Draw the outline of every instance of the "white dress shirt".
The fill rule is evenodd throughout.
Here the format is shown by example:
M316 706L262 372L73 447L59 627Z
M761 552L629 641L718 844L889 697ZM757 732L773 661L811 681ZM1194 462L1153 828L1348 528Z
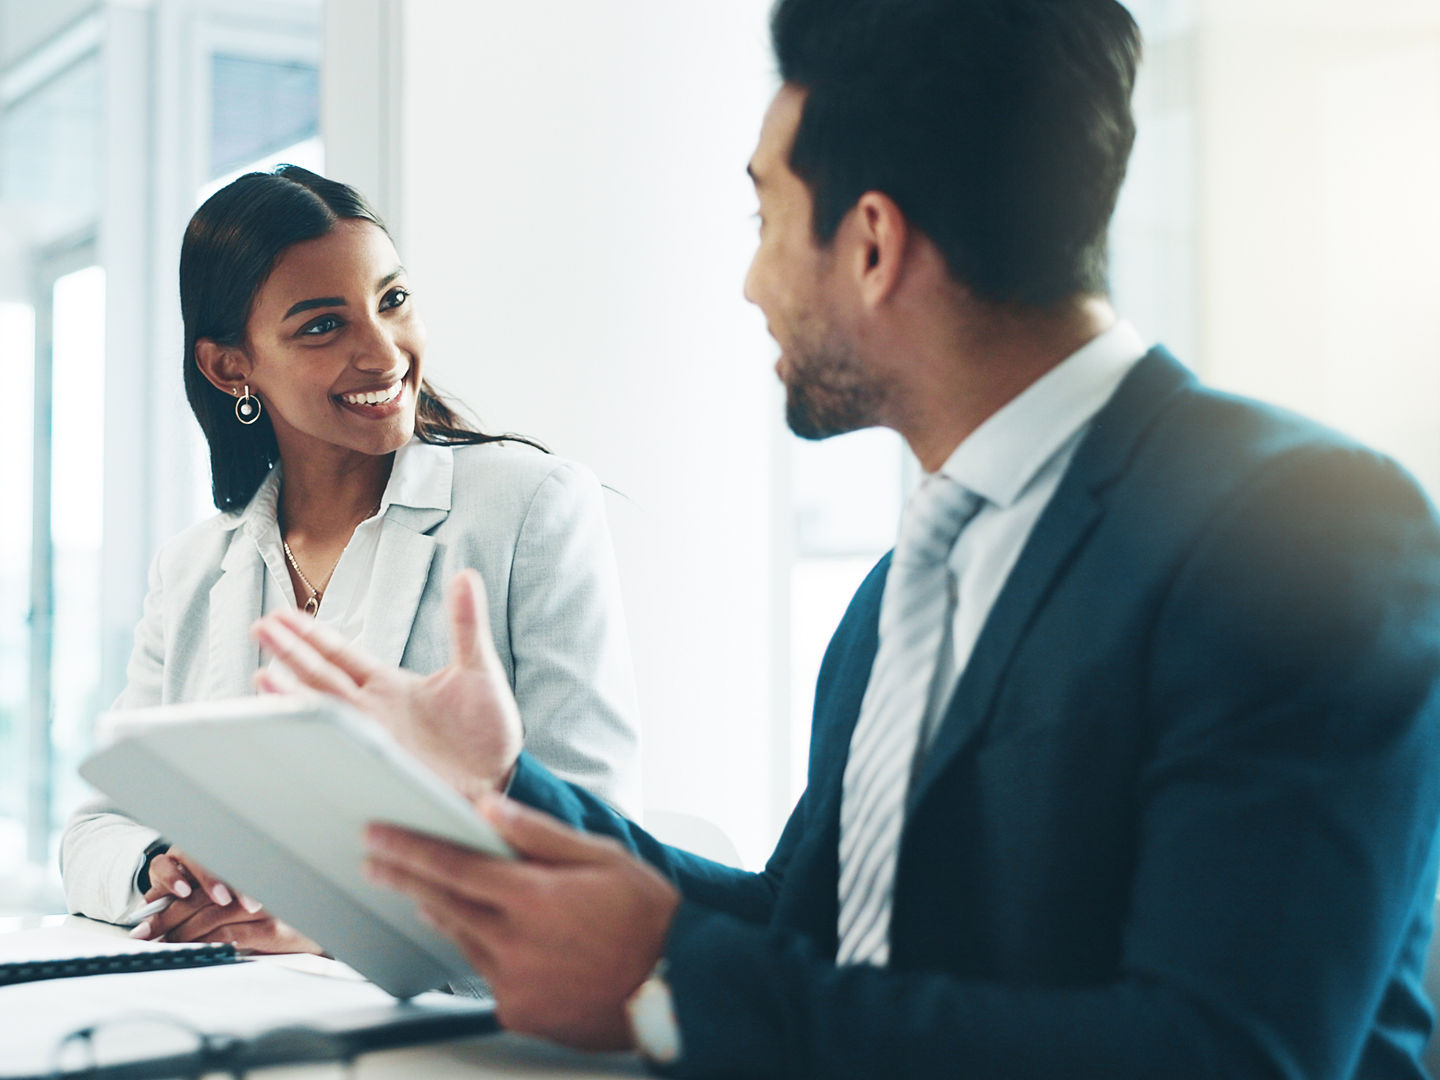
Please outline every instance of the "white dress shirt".
M939 471L986 500L959 538L949 558L953 586L948 648L943 647L933 695L928 707L922 740L929 744L992 608L1032 530L1056 490L1092 420L1148 348L1131 323L1120 321L1057 365L984 422L958 446Z

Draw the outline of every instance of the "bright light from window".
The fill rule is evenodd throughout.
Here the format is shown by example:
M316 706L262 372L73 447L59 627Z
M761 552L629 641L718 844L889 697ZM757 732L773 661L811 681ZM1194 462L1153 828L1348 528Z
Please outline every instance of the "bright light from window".
M0 523L0 866L18 866L23 862L25 845L23 822L23 740L29 660L29 580L31 540L33 401L34 310L29 305L0 301L0 356L6 357L10 419L0 427L0 460L6 462L4 496L8 509Z
M51 672L52 739L55 750L55 796L51 810L60 821L82 793L75 767L88 746L92 721L104 704L98 700L101 650L100 629L101 551L103 537L105 398L105 273L99 266L93 266L60 277L54 282L53 365L51 537L53 548L54 621Z
M30 359L34 354L34 309L28 305L14 302L0 302L0 356L6 357L7 400L9 413L6 423L0 426L0 459L6 463L5 500L10 509L0 527L0 597L8 596L5 583L13 580L24 582L28 570L30 535L28 508L31 502L33 415L33 365Z
M102 268L94 266L57 278L54 287L53 389L53 478L52 539L57 549L86 549L98 551L102 537L103 507L104 351L104 313L105 277Z

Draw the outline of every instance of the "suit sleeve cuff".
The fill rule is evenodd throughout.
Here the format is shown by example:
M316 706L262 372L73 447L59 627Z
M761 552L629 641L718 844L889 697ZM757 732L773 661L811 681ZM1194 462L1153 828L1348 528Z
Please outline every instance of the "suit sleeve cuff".
M755 1016L754 993L770 975L757 960L774 950L767 927L746 922L689 900L683 900L672 922L665 949L666 973L683 1049L682 1059L670 1067L653 1070L664 1076L761 1075L783 1072L785 1057L776 1039L779 1018Z

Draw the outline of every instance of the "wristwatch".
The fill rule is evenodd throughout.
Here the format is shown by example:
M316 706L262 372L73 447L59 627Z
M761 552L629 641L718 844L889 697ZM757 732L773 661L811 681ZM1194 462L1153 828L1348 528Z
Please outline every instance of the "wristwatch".
M626 1009L634 1042L643 1057L652 1064L664 1066L673 1064L679 1060L682 1050L680 1030L675 1015L671 991L666 979L667 961L662 958L651 973L626 1001Z
M143 852L139 868L136 875L136 888L142 895L148 892L151 886L149 871L151 861L159 855L168 852L171 845L161 837L150 843Z

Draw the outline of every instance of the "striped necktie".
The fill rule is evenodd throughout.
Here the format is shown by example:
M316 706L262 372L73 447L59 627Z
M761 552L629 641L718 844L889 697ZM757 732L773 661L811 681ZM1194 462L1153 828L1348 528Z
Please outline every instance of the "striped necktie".
M888 964L890 950L889 931L893 886L906 797L917 752L922 724L931 696L950 603L947 559L963 527L979 509L983 499L941 474L928 477L906 505L881 604L879 646L851 742L843 783L839 862L838 964Z

